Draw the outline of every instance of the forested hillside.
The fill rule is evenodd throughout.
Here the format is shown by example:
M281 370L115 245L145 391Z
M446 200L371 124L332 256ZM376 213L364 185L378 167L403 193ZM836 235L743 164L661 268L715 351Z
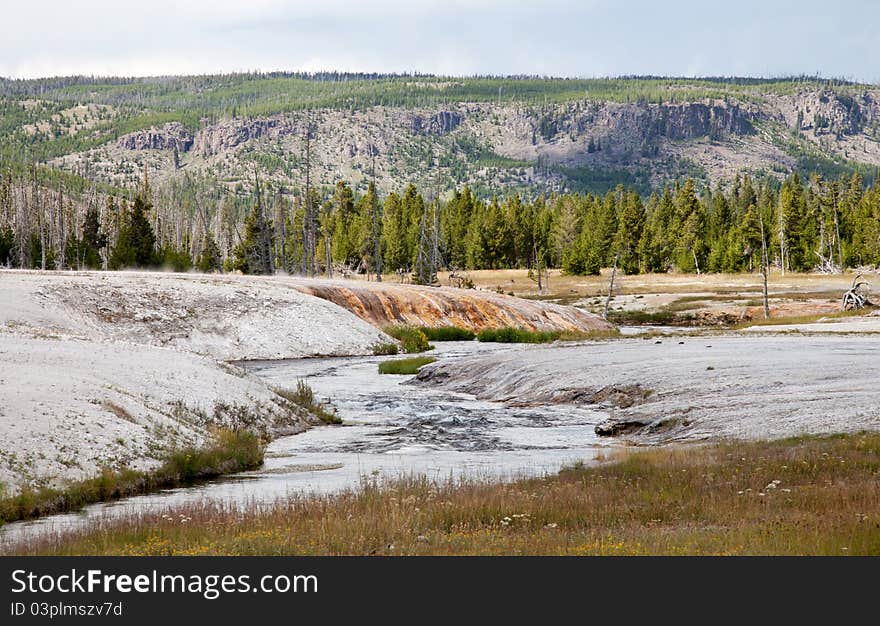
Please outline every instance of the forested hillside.
M875 86L805 77L781 80L715 78L685 79L651 77L610 79L458 78L413 75L241 74L221 76L98 79L82 77L0 82L0 263L15 267L172 267L270 272L387 271L430 283L437 268L561 267L569 273L593 273L616 262L627 271L752 271L760 261L762 238L771 262L787 270L830 269L880 263L880 209L875 182L880 164L880 91Z

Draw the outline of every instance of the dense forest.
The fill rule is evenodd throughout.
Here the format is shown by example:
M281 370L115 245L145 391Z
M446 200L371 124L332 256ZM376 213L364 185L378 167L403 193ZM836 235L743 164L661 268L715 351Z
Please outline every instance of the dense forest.
M604 194L509 195L480 200L465 186L446 198L411 184L381 198L372 185L361 195L343 180L332 189L308 188L308 194L265 185L256 179L249 195L231 195L211 186L211 181L185 178L153 189L146 175L138 191L121 196L105 190L68 188L66 178L35 169L28 174L8 172L0 178L0 262L7 267L54 269L111 269L145 267L253 273L398 273L402 279L431 284L438 269L559 268L570 274L594 274L614 264L626 272L738 272L758 270L764 248L771 264L787 271L838 271L845 267L880 264L880 187L875 180L867 188L858 174L829 181L816 174L804 180L796 173L780 183L757 181L746 175L710 187L687 180L646 196L620 186Z

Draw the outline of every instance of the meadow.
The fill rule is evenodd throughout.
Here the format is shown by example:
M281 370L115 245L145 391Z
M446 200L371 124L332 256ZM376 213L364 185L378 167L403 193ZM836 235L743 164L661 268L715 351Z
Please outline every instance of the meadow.
M727 441L721 443L612 452L596 466L576 465L551 476L503 483L474 480L435 483L416 476L383 485L366 479L359 489L324 497L293 497L268 508L255 506L243 511L218 503L197 504L153 514L137 515L62 535L47 536L5 549L10 553L49 555L97 554L102 555L835 555L880 555L880 433L862 433L826 437L806 437L768 442Z

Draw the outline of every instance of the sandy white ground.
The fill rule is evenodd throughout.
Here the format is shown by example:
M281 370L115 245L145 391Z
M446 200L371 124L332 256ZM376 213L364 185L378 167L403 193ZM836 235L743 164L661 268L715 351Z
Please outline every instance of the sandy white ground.
M296 432L307 428L309 418L274 393L265 383L222 361L248 359L290 358L323 354L369 354L373 344L391 339L339 306L265 279L136 273L69 273L0 271L0 482L10 491L28 483L54 483L93 475L102 465L149 467L168 450L179 445L203 442L213 426L245 425L264 432Z
M309 422L306 415L283 400L262 382L234 366L223 366L206 357L171 349L125 343L59 338L37 338L0 332L0 433L0 481L10 491L26 483L56 484L65 479L80 479L94 474L101 466L148 468L174 446L203 443L212 427L248 426L257 430L291 432L304 430Z
M742 438L774 438L804 434L836 433L880 428L880 335L778 335L770 336L707 336L637 339L575 345L541 347L530 351L527 360L514 353L503 353L424 367L417 383L474 394L483 399L517 402L590 404L597 397L631 396L635 385L651 392L643 402L627 407L609 407L613 419L650 425L636 430L627 437L644 442L723 437Z
M370 354L373 344L390 340L381 331L334 304L300 292L290 284L272 278L193 275L138 272L32 272L0 271L0 330L40 336L50 335L100 340L119 340L148 345L172 347L225 360L292 358L319 355Z

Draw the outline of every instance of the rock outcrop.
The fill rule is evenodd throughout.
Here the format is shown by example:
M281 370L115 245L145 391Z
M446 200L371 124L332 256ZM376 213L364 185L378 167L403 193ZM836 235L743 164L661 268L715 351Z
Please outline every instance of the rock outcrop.
M363 108L336 107L247 118L209 120L193 135L176 123L132 133L112 145L57 158L52 164L77 170L88 159L90 176L122 186L136 184L147 156L131 151L176 149L202 158L183 158L188 171L208 171L231 187L240 183L247 187L256 167L261 178L291 189L300 186L303 176L301 158L305 126L313 124L311 176L317 187L332 187L341 179L360 187L375 169L376 183L384 195L400 189L403 180L426 185L426 163L442 144L442 153L456 164L444 170L444 193L466 184L493 194L532 186L546 192L600 188L616 180L637 186L643 192L684 176L722 181L744 172L764 171L779 178L796 169L806 153L880 166L880 144L875 140L880 123L880 90L871 87L838 89L805 85L802 90L784 93L768 90L689 99L689 93L669 88L665 102L601 100L590 97L543 104L510 101L450 102L443 107L376 106ZM151 159L154 166L173 175L168 159ZM244 145L252 155L241 154Z
M416 114L411 116L411 131L416 134L433 135L444 135L449 133L456 129L462 122L463 118L461 114L451 111L441 111L429 117Z
M191 132L178 122L170 122L159 128L153 127L118 137L117 144L120 148L131 150L172 150L176 148L179 152L186 152L192 147L194 138Z
M260 139L265 137L276 139L296 132L294 126L286 119L278 117L269 118L232 120L208 126L199 131L194 138L193 151L203 156L210 156L236 147L249 141Z

